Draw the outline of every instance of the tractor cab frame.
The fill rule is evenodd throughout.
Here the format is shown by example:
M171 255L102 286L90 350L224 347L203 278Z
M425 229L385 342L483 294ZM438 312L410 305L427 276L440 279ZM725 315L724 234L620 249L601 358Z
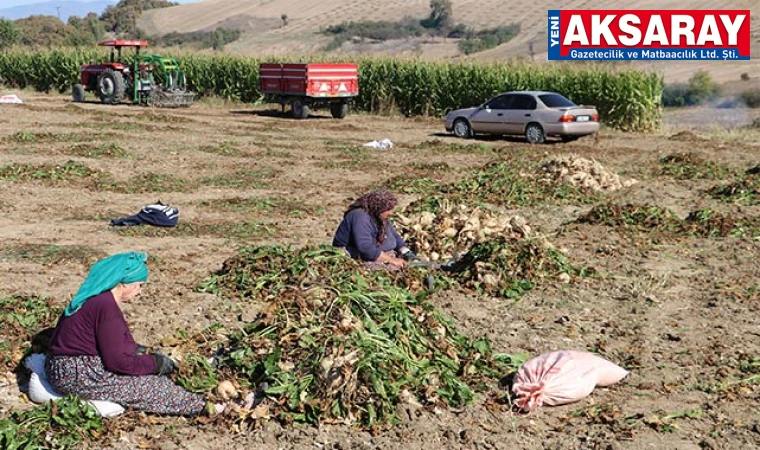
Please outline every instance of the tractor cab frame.
M83 65L80 71L80 80L72 88L72 99L76 102L84 101L86 91L92 92L105 104L115 104L128 97L134 104L150 104L156 106L190 106L195 95L186 90L186 78L177 61L173 58L151 54L141 53L141 49L149 46L146 40L108 40L98 43L99 46L110 47L110 56L108 61ZM134 54L127 57L122 52L122 48L134 48Z

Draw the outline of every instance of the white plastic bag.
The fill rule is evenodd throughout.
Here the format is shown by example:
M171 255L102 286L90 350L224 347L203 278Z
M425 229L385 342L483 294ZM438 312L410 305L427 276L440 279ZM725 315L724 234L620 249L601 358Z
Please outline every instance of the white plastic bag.
M368 147L378 149L389 149L393 148L394 144L393 143L390 139L386 138L385 139L379 140L374 141L363 144L364 147Z
M42 404L60 399L62 396L56 392L54 388L47 379L45 372L45 354L33 354L26 358L24 362L26 366L32 373L29 383L29 387L28 396L31 401L38 404ZM108 401L91 400L87 402L92 405L102 417L113 417L122 414L125 410L121 405Z
M618 382L627 375L628 371L605 359L588 352L568 350L543 354L527 361L520 367L513 383L512 390L517 397L516 405L526 411L531 411L543 405L556 406L576 402L588 396L596 386L608 386Z
M0 96L0 104L22 104L23 102L17 95L13 94L10 94L6 95Z

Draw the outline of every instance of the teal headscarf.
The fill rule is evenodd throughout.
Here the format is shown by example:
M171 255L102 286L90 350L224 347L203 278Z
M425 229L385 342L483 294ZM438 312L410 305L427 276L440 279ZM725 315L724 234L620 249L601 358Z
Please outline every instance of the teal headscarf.
M65 310L65 315L70 316L77 312L88 299L111 289L120 283L146 282L148 277L148 269L146 264L147 254L135 251L113 255L99 261L92 266L87 277Z

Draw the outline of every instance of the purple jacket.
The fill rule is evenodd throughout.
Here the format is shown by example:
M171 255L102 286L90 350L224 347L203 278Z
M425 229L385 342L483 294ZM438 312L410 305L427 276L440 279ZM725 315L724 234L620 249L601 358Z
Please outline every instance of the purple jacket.
M143 375L155 373L155 361L152 355L135 355L137 346L129 330L122 312L109 290L86 301L78 312L70 316L61 315L52 336L49 351L50 355L77 356L100 356L106 369L111 372L126 375Z
M363 209L359 208L348 212L340 224L335 234L332 245L338 247L345 247L353 258L365 261L374 261L379 257L381 252L394 250L398 251L407 245L397 232L390 221L387 222L385 239L381 246L377 245L378 228L370 214Z

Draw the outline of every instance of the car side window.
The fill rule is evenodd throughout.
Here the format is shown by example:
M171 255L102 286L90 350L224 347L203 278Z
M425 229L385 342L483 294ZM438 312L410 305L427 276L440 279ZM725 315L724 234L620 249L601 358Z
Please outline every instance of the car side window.
M508 109L508 108L513 96L509 95L505 95L494 98L485 105L489 109Z
M536 110L537 103L534 97L529 95L516 95L514 100L511 104L509 108L513 110Z

